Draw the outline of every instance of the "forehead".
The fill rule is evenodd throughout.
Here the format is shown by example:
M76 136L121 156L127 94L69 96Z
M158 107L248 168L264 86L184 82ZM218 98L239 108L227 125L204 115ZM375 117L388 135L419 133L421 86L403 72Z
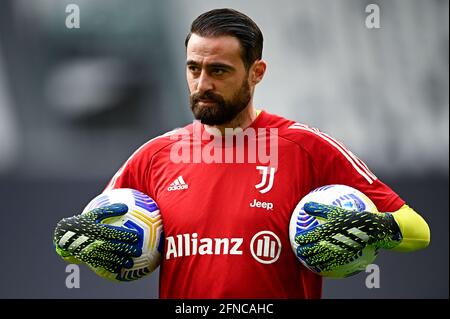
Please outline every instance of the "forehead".
M212 63L221 62L236 65L243 64L241 57L241 49L240 44L237 38L230 36L208 37L202 37L192 33L187 46L187 60L192 60L199 63Z

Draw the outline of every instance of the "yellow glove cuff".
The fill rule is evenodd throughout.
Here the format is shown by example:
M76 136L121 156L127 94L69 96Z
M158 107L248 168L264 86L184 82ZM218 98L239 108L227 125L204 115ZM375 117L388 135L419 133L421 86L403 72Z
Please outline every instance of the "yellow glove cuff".
M400 243L392 250L397 251L405 251L403 252L413 251L425 248L429 245L430 241L430 230L428 225L424 219L420 215L407 205L405 204L397 211L391 213L394 219L397 223L400 229L402 235L402 239Z

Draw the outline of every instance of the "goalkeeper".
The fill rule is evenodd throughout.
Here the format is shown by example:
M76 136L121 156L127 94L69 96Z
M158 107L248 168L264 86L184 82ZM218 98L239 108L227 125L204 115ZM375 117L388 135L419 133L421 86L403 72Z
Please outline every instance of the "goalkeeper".
M430 239L428 225L399 195L375 176L364 163L339 142L318 130L257 108L253 104L255 89L264 76L268 64L262 59L263 35L256 23L246 15L231 9L216 9L204 13L195 19L185 40L186 52L186 74L194 123L152 139L137 150L111 179L105 190L131 188L145 193L158 203L164 227L164 251L161 262L159 284L159 298L320 298L322 293L322 278L302 265L291 249L288 226L293 211L300 199L317 187L333 184L347 185L357 189L369 197L383 214L357 213L312 203L306 206L307 213L325 218L328 222L306 232L298 232L296 239L300 247L296 253L311 264L326 268L344 263L358 254L366 244L381 248L411 251L426 247ZM125 207L108 207L82 216L78 215L59 222L55 231L54 241L59 254L66 259L84 262L94 268L103 268L116 273L116 279L121 280L120 269L132 265L132 258L140 253L137 244L140 235L123 228L109 226L102 223L106 218L126 213ZM356 239L359 249L335 240L355 224L366 235ZM222 139L230 130L237 138L244 137L242 143L222 143ZM236 158L244 153L242 161Z

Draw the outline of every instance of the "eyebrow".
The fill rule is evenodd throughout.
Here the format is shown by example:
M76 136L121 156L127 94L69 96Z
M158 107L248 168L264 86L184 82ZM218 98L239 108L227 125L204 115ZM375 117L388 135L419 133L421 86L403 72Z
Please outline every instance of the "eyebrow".
M222 68L228 70L235 70L235 68L230 65L218 62L214 62L216 63L210 63L205 66L208 68ZM187 66L198 66L201 64L193 60L188 60L186 63Z

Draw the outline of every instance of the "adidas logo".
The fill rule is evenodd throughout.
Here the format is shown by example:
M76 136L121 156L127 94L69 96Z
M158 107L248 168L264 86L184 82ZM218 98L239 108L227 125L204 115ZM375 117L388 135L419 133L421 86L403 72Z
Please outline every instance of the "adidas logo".
M169 191L179 190L188 189L188 184L185 183L182 176L179 176L173 183L172 182L168 188L168 192Z

